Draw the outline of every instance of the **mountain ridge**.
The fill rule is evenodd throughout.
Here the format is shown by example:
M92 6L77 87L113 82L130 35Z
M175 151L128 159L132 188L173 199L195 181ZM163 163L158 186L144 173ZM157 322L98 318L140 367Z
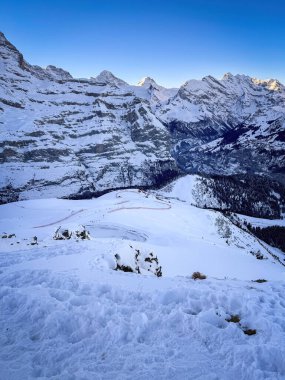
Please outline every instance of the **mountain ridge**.
M279 87L284 87L284 85L281 81L276 78L271 78L263 79L255 77L251 77L247 75L243 74L233 74L228 72L223 75L221 79L215 78L214 76L210 75L205 76L200 79L196 79L194 78L186 80L183 84L178 87L168 87L157 83L156 80L149 76L144 77L136 84L140 86L151 83L158 86L166 89L177 88L182 87L186 83L193 80L194 81L200 82L209 78L213 79L214 81L218 81L223 80L229 78L241 77L245 77L250 79L257 83L264 84L268 83L268 84ZM32 66L40 68L39 67L43 70L49 69L52 70L56 69L64 72L68 74L68 79L80 80L84 79L87 80L91 80L97 78L91 76L90 78L78 77L78 78L71 75L69 72L62 68L56 66L52 64L50 64L45 68L35 65ZM22 54L6 37L4 33L0 31L0 43L2 46L5 45L9 47L20 55L22 56ZM97 76L97 77L102 74L107 73L127 84L129 84L124 80L115 76L111 71L107 70L102 70ZM135 86L134 84L130 84L130 86Z

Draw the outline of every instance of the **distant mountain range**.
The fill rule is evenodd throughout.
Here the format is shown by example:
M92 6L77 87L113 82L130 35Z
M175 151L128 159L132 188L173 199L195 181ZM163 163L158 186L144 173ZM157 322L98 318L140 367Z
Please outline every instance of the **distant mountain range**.
M130 85L105 70L96 77L88 79L75 79L65 70L50 65L46 69L28 64L21 53L0 32L0 203L21 199L52 197L84 198L115 188L158 186L180 175L187 173L197 173L209 175L262 175L285 184L285 86L276 80L261 80L242 75L225 74L221 81L209 76L199 80L190 80L179 88L166 89L147 76L136 86Z

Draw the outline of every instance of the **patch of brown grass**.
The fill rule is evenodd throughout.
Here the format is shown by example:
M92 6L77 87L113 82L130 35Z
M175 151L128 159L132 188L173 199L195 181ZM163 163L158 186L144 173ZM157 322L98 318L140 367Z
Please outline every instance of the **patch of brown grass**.
M244 334L251 336L251 335L255 335L256 333L256 329L245 329L247 330L243 330Z
M194 272L192 275L192 279L197 280L203 280L207 278L206 275L202 274L202 273L197 271L198 272Z
M239 315L230 315L232 316L228 319L225 320L228 322L234 323L238 323L240 322L240 318Z

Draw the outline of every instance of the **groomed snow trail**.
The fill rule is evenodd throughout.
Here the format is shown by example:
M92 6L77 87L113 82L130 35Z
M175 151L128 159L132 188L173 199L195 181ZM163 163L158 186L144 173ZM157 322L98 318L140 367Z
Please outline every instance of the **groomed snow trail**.
M163 205L167 207L150 207L142 206L126 207L122 207L108 211L110 213L111 213L123 210L156 210L160 211L167 210L171 209L171 204L168 203L168 202L160 200L155 200L155 203L158 203ZM120 198L121 197L120 194L129 193L138 194L138 192L134 190L124 190L116 193L116 198ZM128 201L124 201L117 203L117 205L122 204L128 203ZM140 193L145 194L145 192L144 191L140 191Z
M122 210L151 210L162 211L171 209L171 205L166 205L166 207L146 207L142 206L132 207L121 207L117 209L115 209L108 211L109 213L116 212Z
M56 225L61 222L64 221L65 221L80 213L81 213L86 210L82 209L81 210L74 212L67 216L61 219L54 222L53 222L46 224L38 226L33 227L35 228L40 228Z

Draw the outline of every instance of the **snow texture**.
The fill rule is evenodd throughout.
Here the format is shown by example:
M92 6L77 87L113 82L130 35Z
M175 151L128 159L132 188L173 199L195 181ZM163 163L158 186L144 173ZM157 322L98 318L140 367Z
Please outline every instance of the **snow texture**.
M232 236L227 239L219 233L217 218L223 218L222 214L209 210L203 210L191 205L189 194L183 194L183 188L179 182L173 185L174 193L143 192L138 190L116 191L96 199L75 201L54 199L22 201L0 206L0 230L5 238L0 238L0 332L0 358L1 378L9 380L34 378L67 379L209 379L213 380L244 379L285 379L285 373L285 281L285 270L254 237L228 223ZM163 277L158 278L151 273L138 274L116 271L116 254L130 263L133 259L133 248L146 252L154 252L162 268ZM82 229L82 225L90 234L90 239L53 240L54 233L60 228L72 231ZM208 277L204 280L192 280L193 271L200 271ZM259 260L252 254L253 250L261 252L266 259ZM238 316L239 323L229 322L233 316ZM247 330L257 331L253 336L245 334ZM252 282L259 279L266 279L264 283Z

